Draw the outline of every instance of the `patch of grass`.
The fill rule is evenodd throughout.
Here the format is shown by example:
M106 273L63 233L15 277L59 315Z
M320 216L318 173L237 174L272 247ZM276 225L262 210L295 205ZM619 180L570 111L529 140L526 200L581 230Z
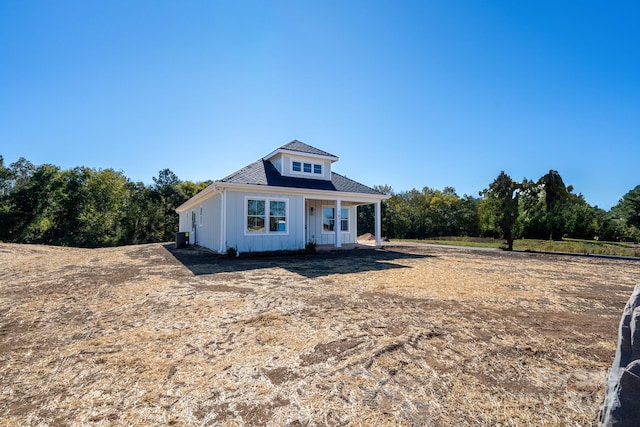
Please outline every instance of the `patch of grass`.
M454 236L450 237L444 237L421 239L392 239L391 242L400 242L417 243L436 244L458 246L475 247L498 248L503 246L503 241L498 239L474 237L463 237Z
M611 242L592 240L585 240L566 238L560 241L529 239L519 239L514 241L514 250L527 251L556 252L618 256L629 257L640 257L640 247L632 243L622 242ZM485 238L463 237L439 237L441 238L417 239L393 239L392 242L410 242L459 246L474 247L497 248L504 247L504 243L501 239Z
M526 239L521 239L514 242L514 249L519 250L544 251L551 252L563 252L581 254L589 254L632 257L640 257L640 250L632 244L626 244L618 242L608 242L591 240L565 239L561 241Z

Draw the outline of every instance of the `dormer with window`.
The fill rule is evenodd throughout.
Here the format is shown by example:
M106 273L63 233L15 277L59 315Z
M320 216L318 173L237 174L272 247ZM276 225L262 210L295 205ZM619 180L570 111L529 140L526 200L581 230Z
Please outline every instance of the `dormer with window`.
M282 176L331 181L331 164L339 159L338 157L331 154L315 148L296 140L294 140L264 157L264 160L270 161Z

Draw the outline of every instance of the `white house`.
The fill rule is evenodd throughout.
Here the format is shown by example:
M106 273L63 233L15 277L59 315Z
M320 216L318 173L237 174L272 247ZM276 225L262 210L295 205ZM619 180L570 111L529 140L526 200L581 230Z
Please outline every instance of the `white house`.
M373 189L332 171L332 165L339 157L295 140L232 174L215 182L177 208L180 232L189 232L189 242L223 253L230 247L237 248L238 252L254 252L303 249L308 242L339 247L343 244L356 243L357 235L357 205L375 204L375 231L376 245L381 246L381 201L389 197Z

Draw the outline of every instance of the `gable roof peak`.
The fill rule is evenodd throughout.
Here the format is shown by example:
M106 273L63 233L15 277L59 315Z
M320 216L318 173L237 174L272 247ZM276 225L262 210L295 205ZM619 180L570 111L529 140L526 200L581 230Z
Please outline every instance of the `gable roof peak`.
M310 156L315 157L322 157L329 158L333 162L338 160L338 157L332 154L302 142L298 140L292 140L292 141L282 146L274 151L263 159L268 159L280 152L296 152L301 154Z

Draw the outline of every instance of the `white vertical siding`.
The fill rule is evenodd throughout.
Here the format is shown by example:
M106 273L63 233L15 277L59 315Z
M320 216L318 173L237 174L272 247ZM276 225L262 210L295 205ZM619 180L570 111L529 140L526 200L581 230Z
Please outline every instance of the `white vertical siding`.
M191 210L187 211L179 214L179 232L190 232L191 230Z
M213 197L208 199L201 204L195 206L193 209L196 213L196 225L195 236L190 236L190 239L195 238L198 245L214 250L219 250L220 235L221 229L220 207L222 195L217 194ZM200 207L203 213L202 224L200 221Z
M282 158L281 156L274 159L273 159L272 163L274 166L278 171L281 175L283 173L282 170Z
M332 163L329 161L324 161L326 162L322 162L323 166L323 179L327 180L331 180L331 167Z
M285 194L269 194L250 192L227 191L226 208L226 247L236 247L240 253L285 250L294 250L303 249L305 244L304 236L302 232L304 208L302 196ZM287 220L287 234L274 233L255 235L245 234L247 224L246 197L260 199L271 199L286 200L288 213ZM267 226L268 228L268 218L266 218Z
M202 203L195 205L184 212L179 214L179 232L189 232L189 243L192 245L198 245L213 250L217 251L219 247L221 228L220 206L221 202L221 195L217 194ZM193 228L192 217L195 212L196 222L195 231ZM202 224L200 220L200 214L202 208Z

